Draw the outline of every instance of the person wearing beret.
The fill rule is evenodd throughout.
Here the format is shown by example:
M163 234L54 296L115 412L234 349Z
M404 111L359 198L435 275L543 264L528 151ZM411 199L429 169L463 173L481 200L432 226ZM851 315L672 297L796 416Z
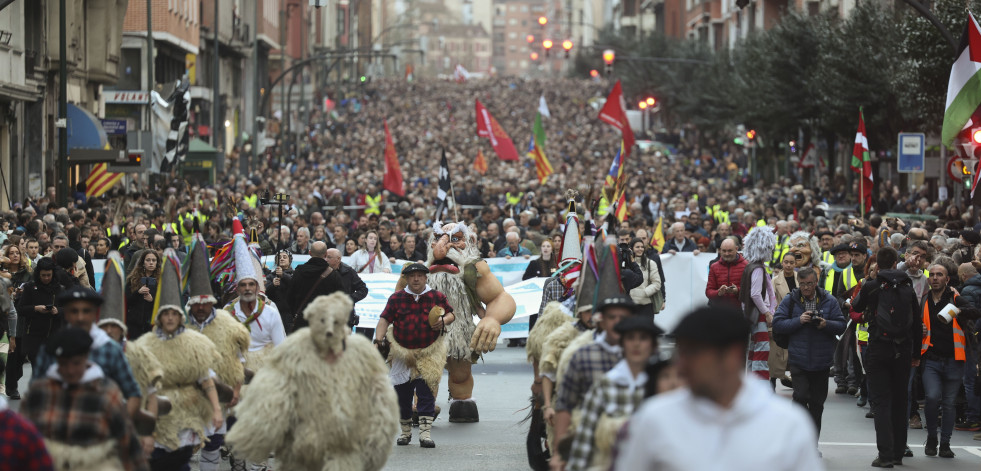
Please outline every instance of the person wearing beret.
M705 307L688 314L678 324L673 333L676 341L675 356L679 373L688 382L685 387L654 396L643 404L631 417L613 469L617 471L650 470L760 469L788 471L802 469L814 470L825 469L817 450L815 428L802 408L774 394L767 383L746 375L747 350L750 325L741 311L726 307Z
M89 359L94 342L88 331L75 327L67 327L53 334L44 347L47 354L57 359L57 364L47 370L43 378L32 382L19 411L35 425L45 439L48 450L59 469L124 469L128 471L144 471L149 469L141 444L127 412L123 394L113 381L106 377L99 365Z
M975 258L975 254L978 244L981 243L981 234L975 231L969 230L960 231L959 244L960 246L955 250L952 256L955 262L959 264L971 262Z
M611 461L611 451L617 432L644 399L648 377L645 370L652 355L657 352L658 338L663 332L654 322L654 315L640 314L622 319L613 329L620 334L619 343L624 357L597 382L593 384L585 396L581 409L581 418L573 437L570 456L566 469L570 471L590 469L608 469Z

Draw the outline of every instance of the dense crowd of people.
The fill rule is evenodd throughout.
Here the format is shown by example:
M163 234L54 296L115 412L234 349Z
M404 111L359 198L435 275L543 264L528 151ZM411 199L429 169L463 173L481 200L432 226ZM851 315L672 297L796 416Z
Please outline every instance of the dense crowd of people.
M793 387L793 400L804 408L819 435L829 368L835 373L835 394L851 394L874 420L880 457L872 465L890 467L909 455L906 428L927 428L926 455L954 456L949 443L954 430L981 432L978 329L974 322L981 307L981 260L978 256L981 223L968 208L929 199L925 189L907 194L889 180L877 184L874 210L863 217L850 207L855 198L844 176L798 185L788 177L770 185L749 177L747 150L727 139L712 139L687 126L640 134L658 142L635 148L625 161L627 216L615 223L601 189L621 136L595 117L609 83L566 79L532 80L495 78L464 83L373 81L335 110L314 112L299 136L284 138L265 151L248 176L236 173L245 152L235 149L215 184L165 179L87 199L81 190L68 205L57 204L53 191L0 212L0 324L6 349L4 389L8 400L19 400L25 364L46 366L33 376L56 382L91 384L95 395L131 403L143 386L120 374L118 364L90 372L78 360L104 347L98 336L85 340L92 323L68 319L66 293L97 285L92 260L109 260L117 250L125 270L125 311L117 342L145 337L181 338L185 323L204 333L214 304L249 327L250 342L235 353L251 363L308 324L305 312L317 295L344 292L356 303L368 293L359 275L390 272L395 261L435 262L430 241L436 220L462 222L472 235L480 258L532 258L523 278L548 277L538 319L545 319L548 303L574 299L560 319L570 325L565 335L586 335L579 343L539 340L536 346L555 355L536 354L534 392L543 395L539 420L555 468L584 469L599 459L620 469L639 469L655 459L634 438L666 417L662 407L642 402L676 388L737 394L743 361L754 374ZM199 233L211 256L235 239L233 220L243 224L245 237L274 259L272 266L226 287L211 279L216 300L200 300L199 318L159 304L162 267L191 257ZM671 273L665 273L660 257L682 252L715 254L705 291L711 307L691 316L738 311L747 322L726 332L697 331L685 320L676 333L678 352L673 360L658 357L656 315L671 301ZM614 239L625 277L634 276L619 297L583 307L575 302L576 289L563 285L570 188L581 211L574 224L582 236ZM480 98L523 153L541 95L549 105L546 153L556 172L540 184L533 161L501 162L475 132L472 100ZM383 189L386 118L391 129L404 178L405 197ZM439 157L446 151L455 199L445 214L436 215ZM144 439L146 458L181 459L204 440L169 443L165 453ZM214 412L213 431L224 430L222 413L239 400L237 388L233 400L207 396L198 405ZM403 443L411 436L412 390L398 391ZM877 314L886 302L916 322L893 329ZM614 444L603 415L613 410L627 420ZM430 446L431 397L415 389ZM710 368L696 346L719 348L727 360ZM140 463L139 441L126 432L127 462ZM48 366L76 361L70 378L48 375ZM489 158L486 175L472 165L479 149ZM265 198L278 193L292 195L283 210ZM574 409L583 413L583 428L569 434ZM417 297L428 287L421 277L407 292ZM569 371L559 367L558 355L569 347ZM775 237L771 247L756 245L763 231ZM106 406L111 421L132 412ZM439 329L452 325L452 308L447 310ZM311 260L297 267L293 256L309 255ZM885 217L891 211L916 215L904 218ZM219 446L210 445L207 457L214 460ZM578 359L574 346L589 349Z

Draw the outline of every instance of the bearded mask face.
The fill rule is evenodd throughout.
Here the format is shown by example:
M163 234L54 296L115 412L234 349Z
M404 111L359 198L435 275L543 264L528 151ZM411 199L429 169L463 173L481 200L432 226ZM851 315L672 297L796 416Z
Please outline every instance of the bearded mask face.
M430 272L446 272L454 274L459 273L461 267L480 258L477 243L477 237L463 223L452 223L442 224L437 221L430 239L429 264Z

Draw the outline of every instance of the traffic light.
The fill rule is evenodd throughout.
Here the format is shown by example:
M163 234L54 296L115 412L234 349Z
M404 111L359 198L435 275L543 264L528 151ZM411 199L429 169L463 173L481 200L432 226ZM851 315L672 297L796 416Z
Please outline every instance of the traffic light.
M538 19L538 24L539 22L540 26L544 27L546 26L548 22L548 18L544 16L540 16Z
M548 39L545 39L542 43L542 45L545 51L545 56L549 58L550 52L550 50L553 46L553 41Z
M531 34L530 34L526 36L526 40L529 45L530 46L535 40L535 36Z
M755 139L757 134L755 130L751 129L746 132L746 138L750 141L756 140Z
M361 75L363 76L360 76L360 82L363 84L367 82L367 77L365 75Z
M563 41L562 46L565 52L565 57L567 60L570 56L570 51L573 47L573 45L572 41L567 39Z
M539 56L540 55L536 52L531 52L530 54L530 58L533 62L534 61L538 60Z
M612 74L613 67L613 63L615 59L615 51L611 49L605 49L602 55L605 66L605 72L608 77Z
M977 145L981 144L981 128L976 128L972 130L971 134L971 138L974 144Z
M599 72L595 69L591 69L589 74L591 78L595 78L599 76Z
M647 101L645 100L641 100L638 104L638 109L643 110L645 110L648 106Z
M645 101L648 106L652 107L656 105L656 99L652 97L648 97Z

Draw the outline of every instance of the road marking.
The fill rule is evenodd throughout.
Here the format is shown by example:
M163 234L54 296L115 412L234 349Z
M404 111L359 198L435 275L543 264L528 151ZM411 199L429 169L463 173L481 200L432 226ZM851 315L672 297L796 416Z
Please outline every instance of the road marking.
M819 442L819 446L847 446L870 447L876 447L877 443L833 442ZM961 449L978 456L981 456L981 447L961 445L951 445L951 449ZM911 448L922 448L926 445L920 444L907 445Z
M981 448L977 447L965 447L961 448L963 449L969 453L981 457Z

